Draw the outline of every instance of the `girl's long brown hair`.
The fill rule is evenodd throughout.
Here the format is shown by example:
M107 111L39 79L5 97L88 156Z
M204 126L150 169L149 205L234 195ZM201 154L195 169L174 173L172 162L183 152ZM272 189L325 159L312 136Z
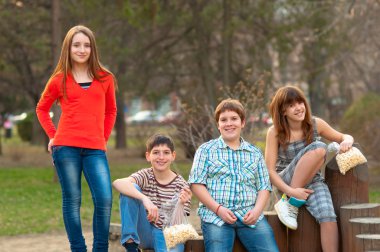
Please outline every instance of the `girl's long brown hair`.
M306 110L305 113L305 118L302 123L302 128L307 144L311 143L313 139L313 131L311 111L310 107L303 92L299 88L295 86L288 85L277 90L269 106L274 126L277 131L278 135L277 135L280 146L286 149L289 143L290 139L290 131L286 116L285 117L284 113L287 107L294 102L304 102Z
M92 31L88 28L82 25L78 25L73 27L68 31L62 44L61 52L59 60L56 67L48 81L48 83L58 74L63 74L63 78L62 82L63 92L64 97L66 97L66 83L68 74L72 74L72 60L70 54L71 47L73 38L76 34L81 33L88 37L90 41L91 51L90 56L88 62L88 73L90 77L95 79L100 80L107 75L111 74L114 80L115 89L117 89L117 82L113 74L100 63L98 52L96 44L95 37Z

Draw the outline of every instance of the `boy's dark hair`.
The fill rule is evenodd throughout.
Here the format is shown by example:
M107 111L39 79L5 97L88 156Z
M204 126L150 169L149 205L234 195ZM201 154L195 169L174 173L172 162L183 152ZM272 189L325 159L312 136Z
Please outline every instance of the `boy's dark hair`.
M149 137L149 138L146 143L146 151L149 152L156 146L163 145L167 145L167 146L173 153L174 149L174 145L173 141L169 136L161 134L154 134L153 136Z
M220 102L218 106L216 108L214 113L214 117L217 123L218 123L221 112L222 113L226 111L233 111L237 113L242 121L246 120L245 119L245 110L243 105L238 100L229 98Z

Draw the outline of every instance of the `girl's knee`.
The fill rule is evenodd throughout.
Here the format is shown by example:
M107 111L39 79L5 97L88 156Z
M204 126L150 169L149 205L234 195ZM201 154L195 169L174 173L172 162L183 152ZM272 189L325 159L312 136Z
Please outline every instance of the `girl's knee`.
M98 207L111 208L112 208L112 198L108 198L109 197L105 198L101 198L96 200L94 200L94 205Z
M326 154L326 149L322 147L321 147L314 149L312 152L320 159L324 159L324 158Z
M323 143L325 142L317 141L312 142L310 145L309 144L306 148L313 150L318 149L323 149L327 150L327 144Z

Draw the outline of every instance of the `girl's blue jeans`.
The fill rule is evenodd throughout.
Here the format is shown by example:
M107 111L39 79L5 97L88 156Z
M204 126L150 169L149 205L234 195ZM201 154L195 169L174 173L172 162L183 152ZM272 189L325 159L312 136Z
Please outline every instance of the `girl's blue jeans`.
M151 249L153 248L155 252L168 252L162 230L156 227L147 220L147 214L145 208L140 200L120 194L120 204L121 226L121 245L131 239L136 243L140 245L138 246L143 249ZM171 252L184 252L184 244L178 244L177 246L169 250ZM141 191L138 185L134 184L137 190Z
M278 252L279 250L276 243L272 229L265 218L264 218L256 224L255 229L247 226L238 219L235 224L224 224L220 226L202 221L201 226L203 234L205 246L205 251L210 252L228 252L233 251L233 247L236 235L237 236L248 252Z
M108 241L112 201L112 190L109 167L105 151L92 149L62 146L54 146L52 152L53 159L62 190L62 206L64 223L70 244L71 251L79 252L86 251L86 246L82 231L80 215L81 197L81 178L83 173L91 191L94 206L93 223L93 232L94 236L93 247L93 251L99 252L104 251L108 251Z

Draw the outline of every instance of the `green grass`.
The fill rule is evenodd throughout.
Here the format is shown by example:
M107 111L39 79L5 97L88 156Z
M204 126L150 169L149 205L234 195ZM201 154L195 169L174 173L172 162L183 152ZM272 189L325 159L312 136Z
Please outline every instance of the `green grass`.
M28 168L0 168L0 236L48 232L55 230L62 230L64 227L61 210L61 193L59 183L53 182L54 171L51 167L45 168L30 167ZM91 195L86 182L83 177L82 208L81 207L82 224L85 227L90 227L92 222L93 205L92 204ZM111 172L112 180L119 178L128 176L133 172L149 165L145 160L137 160L132 163L114 166L111 163ZM118 193L113 190L113 206L111 220L113 222L120 222L118 200ZM177 163L172 167L178 171L186 178L187 178L190 167L190 163Z
M369 197L369 201L373 203L380 203L380 191L378 191L370 190Z
M63 230L64 227L61 210L61 195L59 183L53 182L54 171L51 167L47 168L29 167L23 168L0 168L0 236L50 232L56 230ZM82 220L82 226L91 228L93 208L90 191L84 179L83 178L82 206L81 210ZM111 174L112 180L119 178L128 176L135 171L144 167L148 167L148 163L144 160L135 160L133 162L123 165L111 165ZM119 214L118 193L113 190L113 204L111 222L120 222ZM191 163L189 162L176 162L172 168L187 178L190 170ZM370 189L370 202L380 202L380 193L379 189Z
M60 209L59 185L52 183L53 169L21 169L13 168L11 169L0 169L0 189L1 193L0 204L1 211L0 212L0 235L11 235L25 233L36 233L59 228L62 224L59 217Z

